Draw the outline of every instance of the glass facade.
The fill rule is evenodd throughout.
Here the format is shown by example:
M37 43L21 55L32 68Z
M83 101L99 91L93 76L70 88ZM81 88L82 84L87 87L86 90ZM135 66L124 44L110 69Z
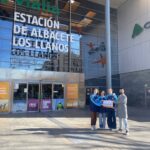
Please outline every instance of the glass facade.
M16 1L11 0L4 4L4 0L0 0L0 56L0 67L3 67L36 70L56 71L65 72L76 72L80 73L84 72L87 80L106 76L106 70L105 37L105 6L97 4L87 1L77 0L70 4L68 0L45 0L35 1L38 3L33 3L33 1L16 0ZM112 74L114 75L118 74L118 48L117 44L118 39L117 26L117 9L111 9L111 31L112 53ZM59 29L57 26L53 27L49 23L49 27L45 22L50 18L53 23L59 21ZM54 34L58 33L58 38L46 38L45 32L54 33ZM35 22L33 18L35 16L43 19L42 25ZM17 26L28 29L27 34L23 35L20 30ZM68 37L68 40L60 40L61 35ZM15 12L22 14L17 18L14 16ZM34 28L38 32L38 36L32 33ZM58 13L53 7L60 9ZM50 5L52 11L47 11ZM30 40L30 46L27 46L28 40ZM46 43L49 43L50 46L46 47ZM73 36L73 42L69 37ZM17 42L18 43L23 46L17 46ZM21 38L25 39L19 41ZM26 45L23 45L25 41ZM47 3L47 7L45 6ZM34 22L33 24L30 22Z
M29 1L12 1L0 1L0 68L11 68L31 70L57 71L66 72L77 72L82 73L82 64L80 48L80 42L81 36L73 31L69 31L69 27L68 23L71 21L69 19L65 20L68 22L65 22L59 18L63 12L60 7L63 3L63 2L51 0L45 1L38 1L36 3ZM43 20L39 23L43 24L45 23L45 26L40 26L40 24L35 23L35 18ZM60 8L60 15L53 13L55 8ZM44 4L49 5L46 7L48 10L48 6L50 6L49 10L51 10L50 12L46 11L47 10L43 11ZM55 28L51 23L59 23L59 27ZM60 36L64 36L62 38L68 37L68 39L64 40L60 39ZM34 23L29 22L29 18L31 22L31 16L33 17ZM49 26L44 21L48 20L50 18ZM53 37L52 33L59 36L57 38ZM51 37L48 37L48 33L51 34ZM73 37L73 42L69 37ZM23 34L23 30L26 30L26 35L25 32ZM19 18L16 13L20 14ZM15 19L17 15L18 19ZM23 22L24 18L26 21Z
M60 101L64 105L72 107L77 105L84 106L85 104L84 94L85 87L94 87L96 86L102 89L106 88L106 68L107 62L106 58L105 35L105 6L88 1L76 0L74 2L70 2L70 0L37 0L33 1L29 0L0 0L0 70L2 70L2 74L0 80L9 80L13 86L18 81L20 89L22 81L27 84L27 88L23 87L24 97L16 97L17 91L11 89L14 94L13 98L16 102L13 106L15 113L21 105L23 111L31 111L51 109L57 109L57 106L54 107L54 103L58 105ZM114 87L119 88L118 65L118 48L117 43L118 39L117 14L117 9L111 9L111 26L112 58L112 71ZM75 93L76 98L72 99L67 97L66 90L67 84L71 83L77 85ZM46 97L44 90L52 88L52 93L49 91ZM30 81L37 82L38 85L33 84L34 88L31 88ZM42 84L46 81L48 82L46 87ZM35 91L39 95L34 95L31 91ZM40 89L36 89L39 85ZM53 81L56 85L54 86Z

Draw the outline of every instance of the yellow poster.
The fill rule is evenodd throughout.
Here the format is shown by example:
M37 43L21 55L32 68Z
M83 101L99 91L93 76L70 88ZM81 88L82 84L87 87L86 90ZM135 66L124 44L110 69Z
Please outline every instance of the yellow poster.
M9 108L10 96L9 97L10 93L10 86L9 82L0 82L0 112L9 112Z
M67 84L67 99L78 99L78 84Z
M9 82L0 82L0 100L8 100L9 98L9 93L10 87Z
M76 107L78 106L78 100L79 96L78 91L78 84L67 84L67 88L66 89L67 93L66 97L67 95L67 107L73 107L71 108Z

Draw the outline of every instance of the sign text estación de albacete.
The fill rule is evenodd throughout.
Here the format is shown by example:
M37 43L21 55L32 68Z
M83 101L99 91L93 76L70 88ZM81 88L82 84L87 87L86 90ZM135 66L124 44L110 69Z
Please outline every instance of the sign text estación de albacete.
M18 12L14 12L14 25L13 34L14 32L13 39L13 43L14 49L13 47L12 53L13 55L28 56L34 57L34 56L29 54L32 50L33 51L35 56L36 53L36 57L38 56L37 53L36 49L38 49L38 53L40 53L40 58L42 52L45 56L45 51L46 53L49 48L50 52L52 49L55 53L60 52L68 52L68 42L70 39L70 42L74 42L74 36L69 34L67 34L64 32L56 31L59 30L60 25L59 21L52 20L52 18L44 18L31 15L23 13ZM57 42L51 42L51 38L52 39ZM31 48L30 51L27 49L24 48ZM57 29L54 31L52 31L52 29ZM21 49L21 50L18 49L22 48ZM49 53L48 56L50 56Z

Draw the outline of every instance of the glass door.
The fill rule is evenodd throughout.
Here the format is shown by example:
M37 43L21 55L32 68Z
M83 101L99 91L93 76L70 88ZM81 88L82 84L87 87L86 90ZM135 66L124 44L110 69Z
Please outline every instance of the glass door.
M16 83L18 82L14 83L13 94L13 112L26 112L27 110L27 83Z
M41 83L41 108L40 106L41 111L48 111L52 110L52 84L48 83Z
M64 108L64 85L62 84L54 84L53 87L53 110L63 110Z
M27 107L28 111L32 112L36 112L39 111L39 103L40 105L39 101L40 97L39 90L39 84L37 83L29 83L28 86L28 106Z

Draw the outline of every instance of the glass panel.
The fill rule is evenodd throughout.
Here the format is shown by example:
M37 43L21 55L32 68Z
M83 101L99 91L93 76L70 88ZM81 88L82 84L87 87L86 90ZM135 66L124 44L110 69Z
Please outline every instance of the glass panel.
M64 98L64 86L61 84L55 84L54 87L54 99L59 98Z
M52 84L42 84L42 88L41 99L41 110L44 111L48 111L52 109Z
M53 94L54 93L53 99L54 97L53 102L53 110L63 110L64 108L64 85L62 84L54 84Z
M29 84L28 89L28 111L38 111L39 109L39 84Z
M25 112L26 110L26 103L27 89L27 84L25 83L15 83L14 86L14 93L13 108L13 112Z
M0 53L0 67L15 68L19 69L34 70L38 70L68 72L68 65L70 64L70 68L74 68L71 66L73 59L70 58L71 64L68 62L69 58L75 57L80 61L82 58L80 53L81 47L80 43L81 39L81 34L84 27L78 27L79 24L73 22L79 22L84 18L80 17L85 15L88 11L83 14L77 15L77 12L74 14L72 19L70 20L68 16L70 14L69 11L60 8L67 6L68 8L69 6L67 1L50 1L46 5L49 7L56 8L60 9L60 15L57 16L57 14L53 12L51 18L52 16L52 20L56 22L57 18L59 22L59 27L49 27L46 23L49 15L49 11L43 10L32 9L32 8L28 11L27 1L25 1L21 4L17 5L19 1L11 1L5 0L9 4L5 4L0 0L0 44L1 51L4 51L6 53ZM39 26L38 24L30 23L28 22L28 15L36 16L37 18L41 17L45 18L45 24ZM14 11L22 14L27 15L25 18L25 22L23 22L19 19L18 21L14 21L15 15ZM77 72L82 71L82 69L71 69L71 72ZM68 52L69 43L70 43L71 53ZM71 29L69 32L69 24L73 24ZM24 34L20 31L24 28L26 33ZM77 7L78 8L80 7L80 3L76 2ZM69 42L69 33L72 40ZM40 0L38 4L42 5L42 1ZM30 34L34 32L32 31L36 32L34 34ZM55 3L58 3L57 7ZM32 0L30 4L32 5ZM34 35L37 33L37 36ZM55 23L51 23L54 25Z
M38 99L39 95L39 91L38 93L39 89L39 84L29 84L28 91L28 98L31 99L31 98Z
M45 99L51 99L52 97L52 84L43 84L42 87L42 98Z

